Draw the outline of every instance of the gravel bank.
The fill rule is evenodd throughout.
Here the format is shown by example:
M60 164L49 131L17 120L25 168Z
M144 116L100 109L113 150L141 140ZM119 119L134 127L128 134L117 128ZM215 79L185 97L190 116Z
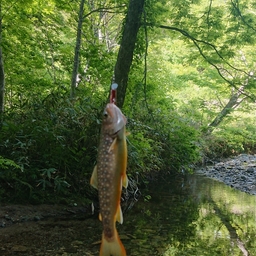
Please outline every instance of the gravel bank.
M198 173L217 180L225 183L225 184L247 193L254 195L256 195L256 155L241 154L235 157L226 159L209 166L201 167L195 171Z

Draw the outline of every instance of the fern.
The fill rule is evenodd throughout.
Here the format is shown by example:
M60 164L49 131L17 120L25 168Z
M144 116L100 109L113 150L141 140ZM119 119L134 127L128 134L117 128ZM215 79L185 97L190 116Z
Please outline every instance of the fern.
M22 168L18 165L12 160L5 158L4 159L1 155L0 158L0 170L4 170L3 169L5 170L11 168L20 169Z

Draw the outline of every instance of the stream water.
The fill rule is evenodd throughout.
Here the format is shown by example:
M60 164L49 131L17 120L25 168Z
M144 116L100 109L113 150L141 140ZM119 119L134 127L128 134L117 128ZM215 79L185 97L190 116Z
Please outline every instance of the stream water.
M235 256L256 255L256 197L234 189L220 182L198 175L192 175L182 178L167 177L149 186L148 196L143 196L129 210L125 210L129 205L123 205L124 213L124 225L117 224L118 231L129 256L218 256ZM47 256L60 255L65 256L69 255L90 256L98 256L102 229L101 223L95 214L85 219L76 217L62 218L58 217L44 218L37 222L33 221L19 222L6 227L0 228L0 255L6 256L11 255ZM9 210L7 214L11 217L13 213ZM20 210L21 214L25 212Z
M137 203L124 217L124 224L117 226L121 234L125 234L130 238L123 241L127 249L128 255L158 255L169 256L174 255L187 256L196 255L194 256L219 255L223 256L256 255L256 197L234 189L220 182L198 175L192 175L182 179L166 179L150 188L151 200Z

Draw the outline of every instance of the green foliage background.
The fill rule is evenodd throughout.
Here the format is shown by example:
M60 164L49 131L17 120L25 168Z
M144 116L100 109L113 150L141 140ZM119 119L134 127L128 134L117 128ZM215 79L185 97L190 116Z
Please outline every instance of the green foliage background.
M102 111L107 99L123 26L127 1L120 2L118 9L116 1L96 2L92 5L86 3L85 14L79 71L80 77L75 101L70 100L70 84L73 62L79 2L49 1L40 2L31 0L18 2L12 5L7 1L1 2L2 31L1 46L3 51L6 80L5 109L0 137L0 197L2 201L31 202L35 203L48 202L66 202L90 199L95 195L88 182L96 161ZM241 19L230 3L215 1L211 7L198 1L168 1L161 3L157 1L146 1L146 14L143 19L150 25L140 30L131 70L125 104L122 110L128 119L128 148L129 154L128 172L131 177L137 175L145 182L154 174L174 173L186 170L192 170L195 165L213 159L243 152L250 153L255 152L256 132L255 115L255 103L248 99L219 126L211 134L207 133L207 126L221 110L232 93L231 86L219 74L214 65L219 65L229 73L235 84L242 84L246 75L238 70L252 70L255 66L254 36L255 18L249 9L254 5L251 1L241 1L241 10L245 15ZM158 26L162 24L189 31L191 36L216 44L222 59L209 45L199 42L205 58L200 53L191 40L176 30L161 30ZM92 10L105 7L111 9L102 16ZM255 83L252 78L247 93L255 93ZM242 51L247 63L240 61ZM147 61L145 77L145 55ZM229 63L238 68L233 69Z

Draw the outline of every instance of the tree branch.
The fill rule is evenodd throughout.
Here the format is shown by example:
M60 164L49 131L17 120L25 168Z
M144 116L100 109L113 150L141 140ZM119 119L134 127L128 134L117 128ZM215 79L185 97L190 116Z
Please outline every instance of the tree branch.
M125 5L119 5L121 6L109 7L110 8L102 7L98 8L91 11L83 16L83 19L87 18L87 17L96 12L103 12L107 13L105 12L112 13L123 13L120 11L110 11L110 10L123 8L127 6Z
M234 1L237 3L233 3L235 2L231 0L231 3L234 8L236 11L238 15L241 19L245 25L246 25L250 28L255 32L256 32L256 29L247 22L246 21L240 10L238 0Z
M176 27L161 25L157 25L155 26L164 29L166 29L176 31L180 33L186 37L186 38L190 39L197 48L200 54L205 60L207 62L216 69L221 78L231 86L235 88L237 90L239 90L240 86L240 84L228 79L223 75L223 71L227 72L230 76L232 74L227 70L223 68L221 68L210 60L204 53L199 44L201 43L208 46L212 49L214 50L214 51L220 59L232 69L234 70L242 73L248 77L250 77L250 71L249 73L241 69L237 68L232 65L227 61L222 56L217 49L217 47L213 44L204 40L198 39L194 37L186 31L182 29ZM243 94L252 100L255 101L255 96L249 94L245 92L243 92ZM151 26L153 25L151 24L146 24Z
M235 67L225 60L221 54L220 54L215 45L211 43L194 37L186 31L182 29L176 27L161 25L156 26L160 28L167 29L177 31L179 32L191 40L193 40L192 41L200 51L200 53L208 63L212 65L217 69L220 69L215 67L218 67L210 61L203 53L199 45L199 43L201 43L208 46L213 49L219 58L226 64L231 68L235 70L243 73L247 75L249 74L244 71ZM233 85L234 84L230 81L226 79L225 80L231 85Z
M0 20L2 21L4 17L15 4L19 2L19 0L17 0L13 2L5 11L5 13L3 13L1 12ZM0 5L2 4L1 2Z
M208 31L209 33L210 26L209 25L210 21L209 18L211 10L212 4L212 0L210 0L209 7L207 14L207 19Z
M143 85L144 89L144 94L146 107L148 111L152 115L152 113L149 109L147 98L147 63L148 47L148 35L147 26L144 26L145 41L145 45L144 62L144 74L142 80ZM143 19L146 24L146 12L144 8L143 13ZM152 116L153 121L154 119L154 117Z
M79 60L81 41L82 28L83 20L84 6L85 0L81 0L79 10L77 30L76 43L74 55L74 61L72 74L71 83L70 98L73 99L74 99L75 95L76 81L79 65L80 60Z

